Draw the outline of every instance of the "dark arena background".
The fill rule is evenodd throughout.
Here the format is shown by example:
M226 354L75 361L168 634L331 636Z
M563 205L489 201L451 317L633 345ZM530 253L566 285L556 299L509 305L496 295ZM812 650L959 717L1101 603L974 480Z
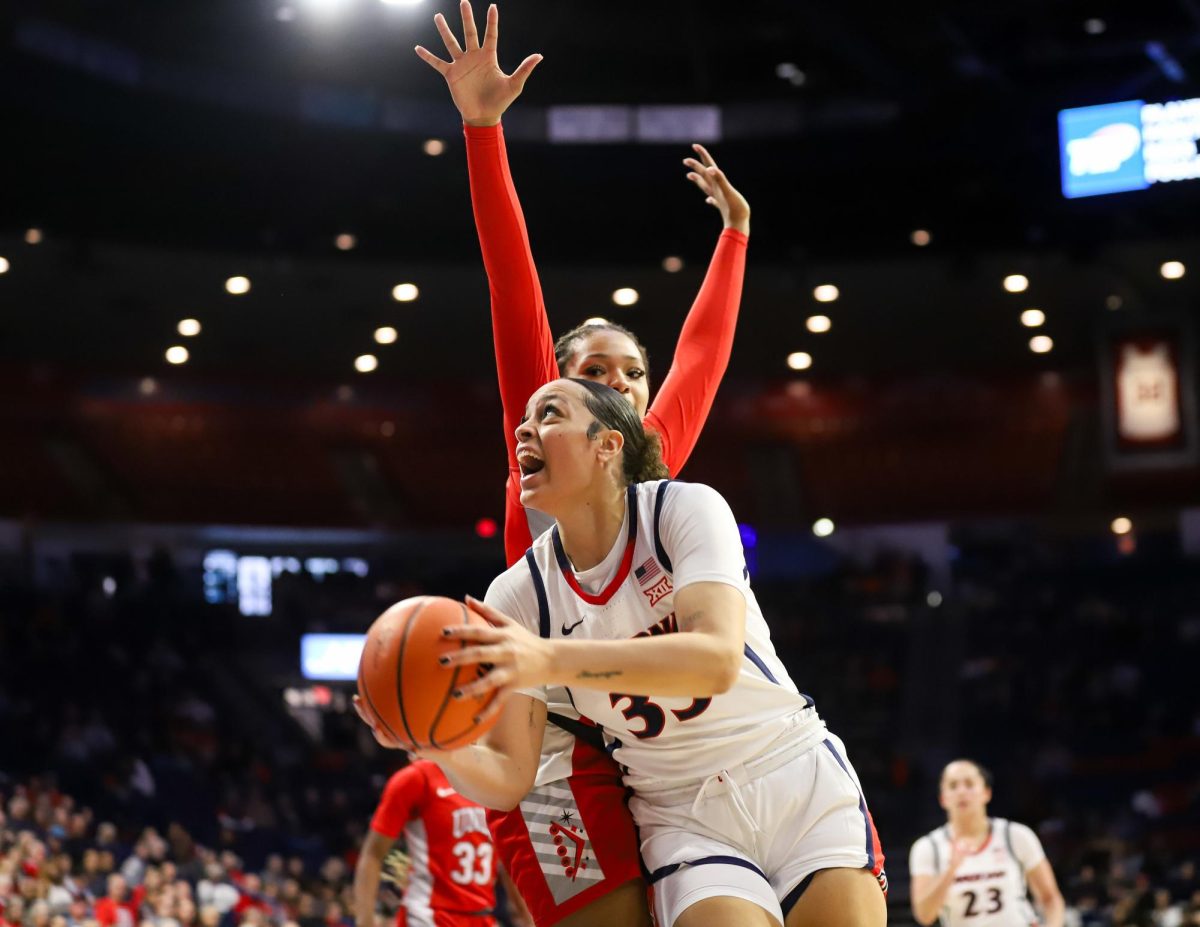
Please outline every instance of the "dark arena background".
M721 227L679 163L700 140L754 208L745 286L730 367L684 479L717 487L739 516L749 570L781 658L853 756L888 858L890 922L912 924L907 859L913 840L942 823L938 774L951 758L972 756L996 774L991 814L1027 823L1040 837L1067 903L1067 925L1200 925L1200 422L1197 417L1196 327L1200 292L1200 5L1193 0L944 0L886 7L849 2L502 2L501 67L545 55L503 126L554 332L599 315L629 326L645 341L659 383ZM442 54L432 16L459 17L447 0L9 0L0 22L0 926L21 927L352 927L354 864L383 784L405 755L379 748L349 705L361 633L387 605L414 594L481 595L501 569L506 467L486 280L472 217L462 125L442 78L413 55L415 43ZM141 908L115 917L109 874L122 872ZM397 906L395 891L381 898L380 925Z

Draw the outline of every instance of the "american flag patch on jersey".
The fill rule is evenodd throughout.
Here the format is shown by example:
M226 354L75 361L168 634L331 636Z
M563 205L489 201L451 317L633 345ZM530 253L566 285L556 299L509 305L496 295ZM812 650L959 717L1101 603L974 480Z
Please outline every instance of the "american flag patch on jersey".
M635 569L634 574L637 581L641 584L648 582L661 574L661 569L655 558L651 558Z

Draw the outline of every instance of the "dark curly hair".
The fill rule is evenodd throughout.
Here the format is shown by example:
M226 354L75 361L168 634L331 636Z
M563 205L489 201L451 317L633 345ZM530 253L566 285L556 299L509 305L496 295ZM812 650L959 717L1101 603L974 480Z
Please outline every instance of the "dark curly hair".
M611 387L581 378L568 378L573 382L582 385L588 393L584 403L599 425L620 432L624 438L623 459L623 473L626 484L669 478L669 472L662 458L661 441L656 433L647 433L632 404Z
M566 366L576 352L576 343L596 331L612 331L627 336L637 347L648 380L649 377L649 361L647 349L631 331L616 322L606 321L586 322L560 336L555 343L554 350L559 370L565 372Z

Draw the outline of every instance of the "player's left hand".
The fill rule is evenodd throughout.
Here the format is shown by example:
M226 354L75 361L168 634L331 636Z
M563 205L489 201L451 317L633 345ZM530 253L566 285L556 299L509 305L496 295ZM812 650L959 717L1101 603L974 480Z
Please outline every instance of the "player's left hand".
M490 626L456 625L446 628L443 633L449 638L464 641L470 645L439 658L446 666L481 664L490 665L491 669L483 676L461 687L457 697L476 697L496 690L499 694L480 717L485 718L499 711L507 697L513 690L541 685L547 681L550 664L550 650L547 642L532 634L514 620L485 603L468 596L465 601L467 606L489 622Z
M699 158L684 158L683 163L690 169L687 178L705 194L707 203L720 211L726 228L733 228L749 235L750 207L746 199L728 180L705 147L697 143L692 146Z

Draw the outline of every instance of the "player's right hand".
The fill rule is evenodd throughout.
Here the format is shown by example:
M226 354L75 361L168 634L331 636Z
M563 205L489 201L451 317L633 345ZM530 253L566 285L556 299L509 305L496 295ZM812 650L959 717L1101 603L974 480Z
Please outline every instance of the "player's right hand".
M496 49L498 40L498 10L494 2L488 9L485 33L481 46L469 0L460 0L460 10L462 17L464 41L461 46L440 12L433 18L451 59L448 63L421 46L415 48L417 55L446 78L453 100L466 124L481 126L498 124L503 114L522 92L525 82L542 58L540 54L529 55L510 76L499 68Z

